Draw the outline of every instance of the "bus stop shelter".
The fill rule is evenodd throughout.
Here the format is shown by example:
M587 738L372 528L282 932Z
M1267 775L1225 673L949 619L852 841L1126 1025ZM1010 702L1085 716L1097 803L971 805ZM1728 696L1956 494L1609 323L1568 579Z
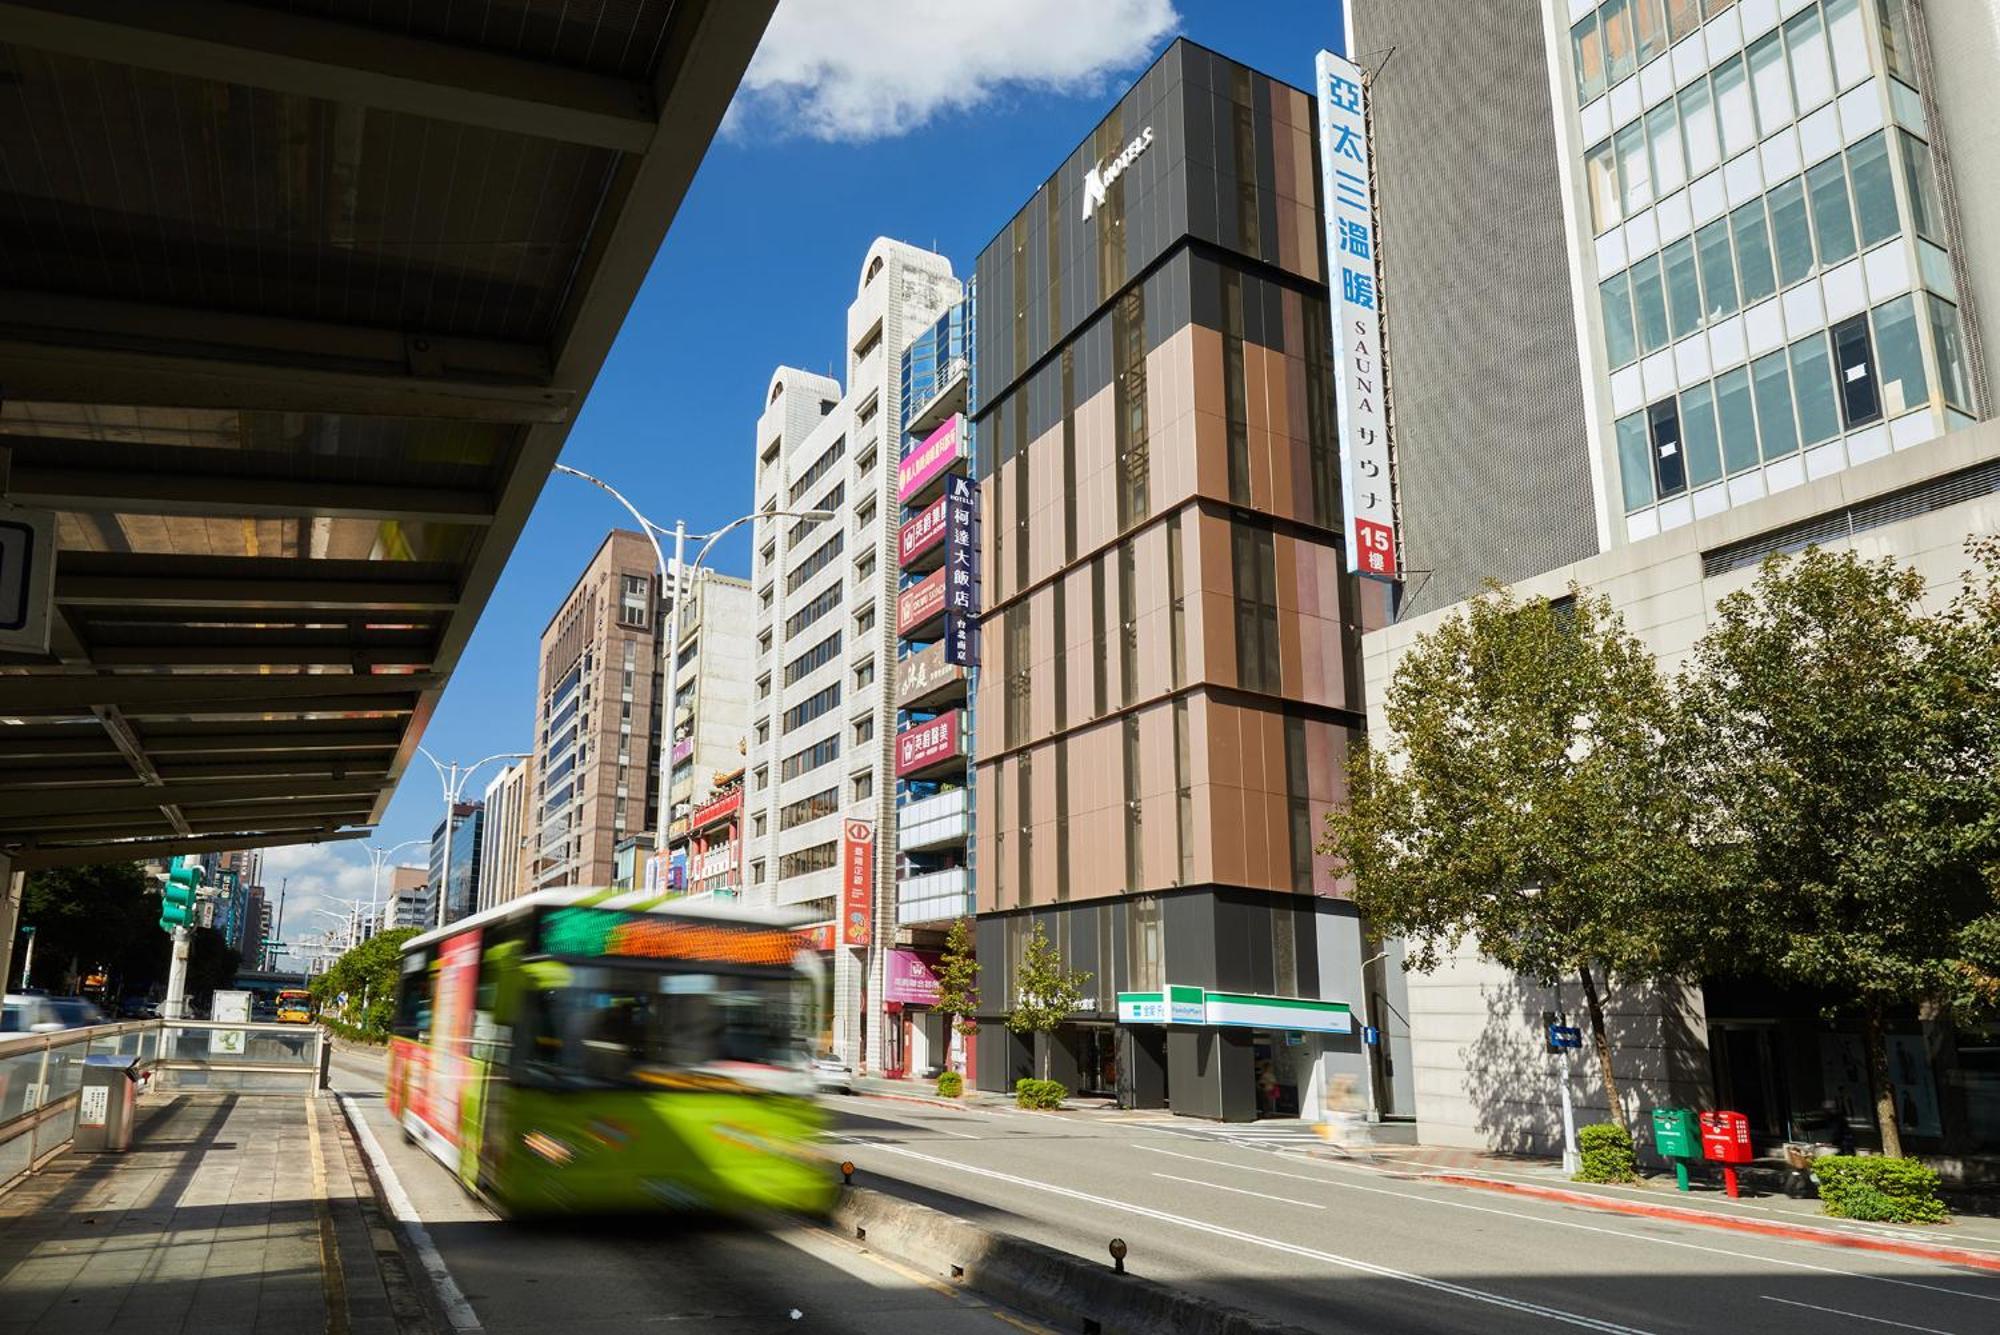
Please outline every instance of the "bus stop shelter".
M366 0L0 0L0 512L51 515L56 545L46 647L0 649L0 963L4 965L22 873L45 866L359 837L381 817L769 19L773 0L522 0L386 5Z

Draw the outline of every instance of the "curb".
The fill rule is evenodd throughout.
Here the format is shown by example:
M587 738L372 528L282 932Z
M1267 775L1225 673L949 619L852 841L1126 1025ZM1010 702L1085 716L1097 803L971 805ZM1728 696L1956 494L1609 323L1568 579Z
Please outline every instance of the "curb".
M1107 1265L1014 1236L993 1232L929 1207L865 1188L844 1187L830 1217L841 1234L918 1270L1064 1328L1097 1332L1101 1335L1312 1335L1305 1328L1265 1318L1129 1273L1116 1273Z
M2000 1255L1931 1244L1865 1236L1831 1228L1748 1219L1684 1207L1621 1200L1575 1191L1505 1181L1461 1173L1424 1173L1419 1180L1530 1197L1631 1216L1693 1224L1730 1231L1884 1253L2000 1272Z
M917 1095L856 1089L855 1096L910 1103L930 1107L943 1108L961 1112L968 1111L967 1105L957 1102Z

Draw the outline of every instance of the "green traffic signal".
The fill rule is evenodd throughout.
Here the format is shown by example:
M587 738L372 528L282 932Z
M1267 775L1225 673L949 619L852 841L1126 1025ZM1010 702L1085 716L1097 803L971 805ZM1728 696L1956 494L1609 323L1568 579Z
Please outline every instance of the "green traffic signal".
M180 928L191 925L194 915L194 905L204 879L200 863L188 863L178 856L171 861L162 890L162 906L159 922L161 929L170 933Z

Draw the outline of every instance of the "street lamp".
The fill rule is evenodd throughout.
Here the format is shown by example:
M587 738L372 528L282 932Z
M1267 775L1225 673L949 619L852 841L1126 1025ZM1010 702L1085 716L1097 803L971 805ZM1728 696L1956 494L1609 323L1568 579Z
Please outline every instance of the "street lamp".
M466 784L478 769L493 761L526 759L529 753L495 753L462 768L454 759L448 766L420 745L419 750L437 771L444 793L445 809L443 857L436 894L437 905L434 926L445 926L445 908L451 868L453 821L456 807Z
M819 522L836 518L835 512L827 510L765 510L744 515L707 534L689 534L684 520L676 520L671 531L649 519L624 495L601 478L558 462L553 469L589 483L606 492L634 517L654 550L662 591L666 591L670 571L657 534L672 532L675 542L672 567L673 591L667 633L662 652L663 692L663 720L659 762L659 795L656 851L663 856L667 850L671 811L671 776L677 696L677 655L681 621L683 582L690 588L699 576L706 557L717 541L737 527L766 518L787 518ZM686 543L691 536L702 542L691 567L684 563Z
M386 849L370 844L363 848L371 863L371 913L375 931L381 931L381 922L379 896L379 883L380 873L394 855L403 849L427 843L421 838L407 840Z

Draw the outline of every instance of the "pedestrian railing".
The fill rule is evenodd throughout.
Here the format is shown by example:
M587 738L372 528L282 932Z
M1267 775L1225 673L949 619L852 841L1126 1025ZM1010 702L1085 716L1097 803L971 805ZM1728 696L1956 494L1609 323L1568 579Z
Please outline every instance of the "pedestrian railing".
M248 1094L282 1093L311 1094L323 1086L327 1051L324 1032L317 1025L140 1020L41 1033L0 1036L0 1189L62 1149L73 1138L83 1067L90 1056L136 1057L143 1075L159 1088L177 1090L201 1088Z

